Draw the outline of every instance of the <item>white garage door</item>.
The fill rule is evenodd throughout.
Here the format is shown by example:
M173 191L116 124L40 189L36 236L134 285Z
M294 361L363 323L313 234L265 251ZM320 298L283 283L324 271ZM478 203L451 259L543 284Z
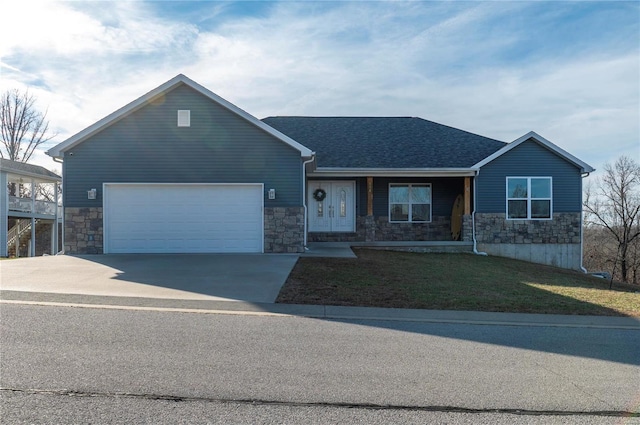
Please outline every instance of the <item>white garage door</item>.
M263 252L263 184L105 184L103 204L104 222L104 253L218 253Z

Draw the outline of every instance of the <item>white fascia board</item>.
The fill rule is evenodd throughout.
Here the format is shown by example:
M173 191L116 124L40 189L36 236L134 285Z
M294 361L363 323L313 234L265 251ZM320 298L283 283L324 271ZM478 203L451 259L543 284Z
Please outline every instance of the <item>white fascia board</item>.
M307 173L307 177L468 177L476 175L477 170L473 168L388 168L349 168L327 167L319 167L312 172Z
M551 151L562 157L566 160L581 168L582 173L590 173L596 170L594 168L570 154L561 148L533 131L530 131L502 148L473 166L474 169L478 169L498 158L529 139L533 139Z
M50 149L45 154L55 158L62 158L65 151L70 149L105 128L133 112L148 104L155 97L169 91L179 84L185 84L215 102L248 121L252 124L282 141L300 152L302 157L309 157L313 156L313 152L309 149L271 127L197 83L182 74L180 74L130 103L112 113L73 136Z

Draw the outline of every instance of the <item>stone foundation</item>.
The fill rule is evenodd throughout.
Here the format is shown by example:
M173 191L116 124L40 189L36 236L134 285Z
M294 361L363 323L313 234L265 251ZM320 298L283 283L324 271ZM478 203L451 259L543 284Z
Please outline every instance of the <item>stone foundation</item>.
M433 217L433 221L429 223L390 223L387 216L382 216L376 217L367 216L363 217L356 217L356 231L344 233L326 232L313 232L308 234L308 242L351 242L400 241L451 241L451 224L450 217L441 216Z
M274 207L270 208L264 208L264 253L300 253L304 252L304 209L301 207Z
M505 220L505 214L476 214L476 237L478 250L489 254L570 269L579 270L581 265L581 213L555 213L552 220Z
M103 211L102 207L95 207L81 208L69 207L65 209L64 249L66 254L103 254Z
M581 213L555 213L552 220L506 220L505 214L476 214L476 240L482 243L501 244L581 244Z

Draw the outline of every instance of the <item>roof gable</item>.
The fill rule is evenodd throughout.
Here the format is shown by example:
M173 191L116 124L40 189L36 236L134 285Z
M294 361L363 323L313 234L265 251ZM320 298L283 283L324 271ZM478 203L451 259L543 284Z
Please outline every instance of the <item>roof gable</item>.
M475 164L472 168L480 168L484 166L515 148L528 140L532 140L579 168L582 173L590 173L596 170L589 165L575 157L543 137L532 131L531 131L508 144L501 149L492 154Z
M209 99L241 117L251 124L259 128L290 146L299 151L302 157L309 157L314 154L311 150L273 128L241 109L185 76L180 74L160 86L114 112L47 151L47 155L57 158L62 158L65 151L74 147L126 116L138 110L151 103L155 98L172 90L181 84L185 84Z
M309 117L292 116L288 117L270 117L263 119L264 122L302 143L316 152L317 169L335 168L358 169L418 169L422 170L435 169L468 169L478 162L504 147L505 143L420 118L410 117Z

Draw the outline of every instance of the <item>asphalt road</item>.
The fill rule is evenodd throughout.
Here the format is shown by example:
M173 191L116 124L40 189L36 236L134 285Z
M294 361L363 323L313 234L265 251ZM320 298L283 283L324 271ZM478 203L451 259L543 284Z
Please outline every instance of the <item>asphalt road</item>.
M373 423L406 422L480 423L576 423L640 423L640 418L623 418L627 412L640 412L640 330L418 323L394 321L335 321L293 317L271 317L144 311L132 311L1 304L0 375L3 423L95 422L234 423Z

